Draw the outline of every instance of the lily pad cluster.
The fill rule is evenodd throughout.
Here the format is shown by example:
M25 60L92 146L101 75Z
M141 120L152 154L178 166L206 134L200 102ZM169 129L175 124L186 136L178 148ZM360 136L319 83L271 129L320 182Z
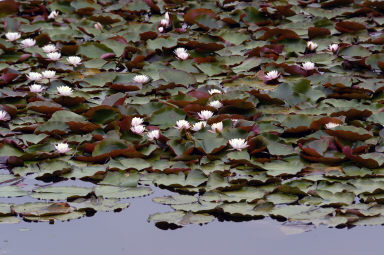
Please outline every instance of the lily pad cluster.
M206 224L216 219L241 221L270 217L277 220L333 227L384 224L384 114L383 49L384 1L330 0L233 1L133 0L87 0L29 1L2 0L0 4L0 161L3 170L0 176L0 198L24 197L29 203L7 202L0 204L0 222L69 220L92 215L98 211L119 211L130 206L125 199L150 195L154 186L172 191L175 195L153 198L154 202L169 205L173 211L150 215L148 220L163 228L176 228L191 224Z

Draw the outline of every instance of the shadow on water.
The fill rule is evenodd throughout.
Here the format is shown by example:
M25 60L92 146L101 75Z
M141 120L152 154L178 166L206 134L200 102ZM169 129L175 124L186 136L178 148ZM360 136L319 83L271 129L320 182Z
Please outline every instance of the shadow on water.
M169 210L168 206L153 203L151 199L157 195L169 195L169 191L157 190L155 195L130 200L131 204L129 208L118 213L98 212L94 216L68 222L42 223L32 223L22 222L18 224L1 224L0 239L0 254L38 254L42 255L49 254L61 255L74 254L111 254L115 255L132 254L213 254L232 254L238 252L251 253L280 254L345 254L353 255L370 254L381 254L380 242L384 229L378 226L374 227L356 227L352 229L338 229L322 227L314 228L307 225L294 225L284 224L270 219L254 220L238 222L222 220L223 222L217 221L203 226L193 225L174 230L162 230L147 222L148 215L158 212L165 212Z

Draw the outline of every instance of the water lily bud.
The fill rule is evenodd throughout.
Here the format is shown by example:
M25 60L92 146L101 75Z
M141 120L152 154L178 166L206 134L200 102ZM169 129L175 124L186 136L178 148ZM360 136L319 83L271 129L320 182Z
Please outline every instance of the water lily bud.
M103 25L102 27L101 23L98 22L94 24L94 28L100 31L103 29Z
M328 129L332 129L338 126L340 126L340 124L331 122L328 123L324 126Z
M208 131L214 133L218 132L221 133L223 129L223 123L221 122L217 122L219 123L215 123L211 125L211 130Z

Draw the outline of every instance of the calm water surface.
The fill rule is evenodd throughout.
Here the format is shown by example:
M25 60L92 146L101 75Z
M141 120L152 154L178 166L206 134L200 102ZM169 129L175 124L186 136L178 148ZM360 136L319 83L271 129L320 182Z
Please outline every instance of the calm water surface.
M52 225L45 223L32 223L6 224L0 225L0 254L27 255L58 255L81 254L104 255L143 254L192 255L218 254L222 255L239 253L250 254L293 254L330 255L337 254L360 255L365 254L370 255L383 254L382 247L382 241L384 234L384 227L362 227L350 229L331 229L323 227L299 234L289 235L281 227L281 223L271 220L263 220L237 223L233 222L215 222L202 226L189 226L175 230L161 230L155 227L153 223L147 223L147 215L158 212L172 210L167 206L154 204L151 200L152 196L132 200L129 208L119 213L98 213L92 217L88 217L68 222L57 222ZM158 191L154 196L159 196Z

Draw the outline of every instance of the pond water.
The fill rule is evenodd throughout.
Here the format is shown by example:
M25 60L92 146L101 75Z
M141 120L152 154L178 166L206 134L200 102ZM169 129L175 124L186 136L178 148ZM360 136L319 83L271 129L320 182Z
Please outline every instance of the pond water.
M336 229L321 227L297 234L293 234L297 228L289 228L283 227L282 223L268 219L244 222L214 222L203 226L193 225L174 230L161 230L152 223L147 222L148 215L158 212L169 211L169 206L154 204L151 200L153 196L158 196L160 192L155 192L155 195L131 200L130 207L118 213L97 213L93 216L67 222L55 222L55 224L22 222L18 224L1 224L0 239L0 254L33 254L46 255L91 254L95 255L110 254L116 255L131 254L219 254L223 255L241 252L249 254L276 254L280 253L289 254L346 254L351 255L372 254L381 254L381 242L384 231L384 227L357 227L350 229Z

